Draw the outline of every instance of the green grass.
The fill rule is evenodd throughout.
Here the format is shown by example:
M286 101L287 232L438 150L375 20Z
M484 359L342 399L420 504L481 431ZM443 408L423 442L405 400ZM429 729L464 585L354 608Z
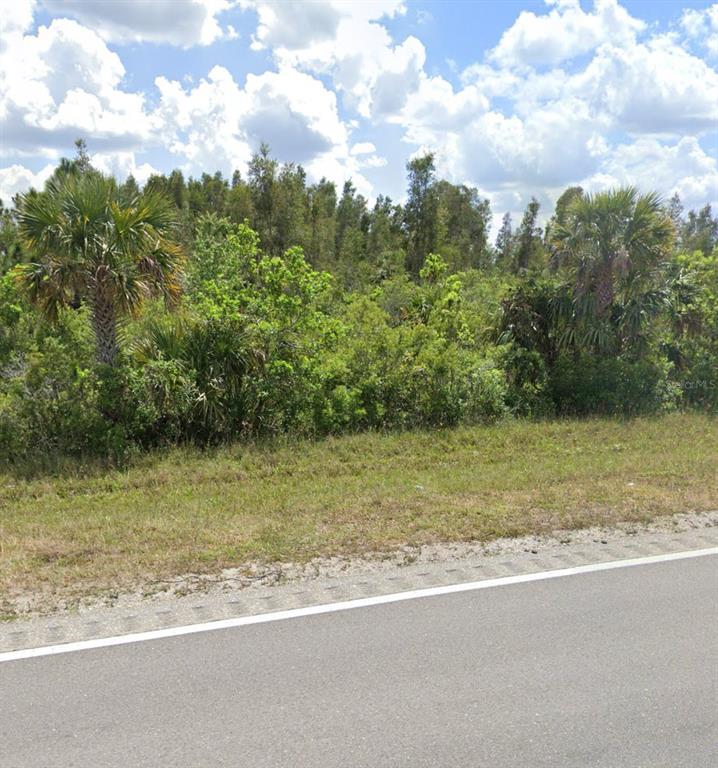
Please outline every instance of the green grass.
M69 468L62 474L25 479L7 473L0 475L0 597L0 613L12 614L24 597L43 595L44 604L143 585L188 572L210 572L249 561L304 561L318 555L359 554L436 541L480 540L626 521L642 521L677 512L718 508L718 421L700 414L685 414L653 419L506 423L494 426L391 434L366 434L272 446L237 445L207 452L179 449L143 457L126 471Z

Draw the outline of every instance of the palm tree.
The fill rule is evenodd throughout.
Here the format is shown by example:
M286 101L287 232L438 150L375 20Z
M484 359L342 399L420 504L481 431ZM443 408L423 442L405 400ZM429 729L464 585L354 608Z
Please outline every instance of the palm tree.
M567 267L573 274L576 297L581 304L585 315L600 319L607 315L619 291L626 301L644 290L653 289L670 253L674 237L673 225L656 193L640 194L633 186L589 195L577 195L569 204L561 220L556 222L551 238L558 265Z
M56 321L60 308L84 302L90 307L98 362L115 365L118 352L118 326L123 317L137 313L145 297L163 295L168 302L177 299L180 287L180 272L183 261L182 249L172 238L175 221L175 208L166 197L156 192L141 193L128 200L121 200L114 180L92 171L52 180L43 192L26 194L21 201L18 220L20 233L32 256L32 262L16 268L17 279L31 300L50 321Z

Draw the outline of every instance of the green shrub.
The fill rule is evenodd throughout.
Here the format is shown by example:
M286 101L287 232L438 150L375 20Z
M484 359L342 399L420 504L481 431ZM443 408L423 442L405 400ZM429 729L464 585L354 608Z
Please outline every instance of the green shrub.
M680 392L684 405L712 412L718 413L718 354L710 354L710 350L705 350L703 355L693 359L690 366L683 371L676 384Z
M718 413L718 249L708 256L699 251L689 254L681 254L674 258L672 292L672 332L668 337L666 346L677 367L675 379L681 393L683 405Z
M559 276L510 276L497 269L451 274L443 257L431 253L416 282L397 266L372 283L365 275L342 281L313 267L298 247L270 256L260 252L257 235L248 227L209 215L199 220L181 305L170 313L160 301L148 302L143 316L128 319L121 329L123 352L114 368L96 365L87 306L63 311L53 327L20 297L10 274L0 277L0 461L12 463L59 455L100 456L121 463L138 450L184 442L204 444L274 434L319 435L366 429L437 427L495 421L507 415L538 417L554 415L631 415L691 406L718 412L718 269L715 255L677 256L660 305L663 315L647 314L637 344L625 345L620 330L621 311L593 321L577 315L573 292ZM606 345L594 342L598 330L607 337Z
M549 377L546 364L543 357L537 351L525 349L514 344L508 344L501 348L497 357L499 364L505 372L507 387L506 403L514 415L529 417L544 417L554 414L555 408L549 388Z
M666 410L674 407L676 393L669 384L668 377L670 366L666 361L648 359L635 361L625 360L621 358L597 358L586 355L576 356L563 355L557 361L550 372L550 390L557 412L563 415L587 415L592 414L629 416Z

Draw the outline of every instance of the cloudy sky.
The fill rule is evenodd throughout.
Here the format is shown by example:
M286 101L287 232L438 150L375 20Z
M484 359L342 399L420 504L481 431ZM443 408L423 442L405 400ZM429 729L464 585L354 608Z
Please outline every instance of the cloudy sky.
M575 182L594 189L630 182L668 195L677 190L689 207L718 201L718 4L683 0L480 0L473 2L231 0L0 0L0 199L44 181L60 155L72 155L74 138L84 136L96 166L123 177L131 172L142 182L150 173L179 167L188 174L245 169L250 154L265 140L279 159L303 163L311 180L325 176L340 184L349 176L369 199L380 192L403 198L406 159L423 150L434 150L441 176L476 186L491 199L494 212L520 211L533 193L548 207L564 187Z

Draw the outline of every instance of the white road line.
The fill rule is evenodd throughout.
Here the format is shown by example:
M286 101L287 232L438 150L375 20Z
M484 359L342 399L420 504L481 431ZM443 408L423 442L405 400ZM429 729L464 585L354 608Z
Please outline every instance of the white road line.
M0 663L73 652L121 645L265 623L429 597L458 593L617 569L714 555L718 555L718 546L703 549L591 564L573 567L421 589L269 613L107 637L0 653Z

